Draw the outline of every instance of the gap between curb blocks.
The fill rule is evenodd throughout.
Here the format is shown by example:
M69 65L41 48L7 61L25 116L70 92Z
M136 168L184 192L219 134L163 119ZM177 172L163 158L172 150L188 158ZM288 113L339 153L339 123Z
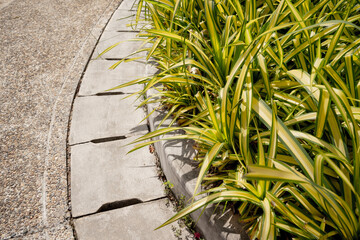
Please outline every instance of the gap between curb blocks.
M166 196L158 198L157 198L145 201L143 201L137 198L133 198L124 200L116 201L108 203L103 204L96 212L78 216L77 217L73 217L73 219L79 219L85 217L94 215L105 212L119 209L139 204L154 202L160 200L165 199L168 197Z

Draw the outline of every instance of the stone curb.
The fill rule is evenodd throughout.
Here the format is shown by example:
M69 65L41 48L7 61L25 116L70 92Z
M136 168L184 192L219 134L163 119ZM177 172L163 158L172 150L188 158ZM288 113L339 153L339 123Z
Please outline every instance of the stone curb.
M154 144L163 171L168 181L174 185L172 190L178 199L185 196L186 202L192 201L195 189L196 182L199 170L196 162L192 160L196 154L193 148L194 141L189 140L166 140L159 141ZM216 208L210 205L202 214L202 209L196 211L191 214L192 219L197 220L196 225L198 229L207 240L232 240L249 239L238 220L240 217L229 208L225 210L220 206ZM159 128L159 124L167 112L157 110L157 104L148 104L148 113L153 112L148 119L151 132ZM171 123L171 119L167 119L161 124L160 129L167 126ZM169 133L156 139L166 138L180 133ZM155 93L155 89L150 89L146 95L149 97ZM197 200L205 195L198 195L193 200ZM200 191L198 189L197 195Z

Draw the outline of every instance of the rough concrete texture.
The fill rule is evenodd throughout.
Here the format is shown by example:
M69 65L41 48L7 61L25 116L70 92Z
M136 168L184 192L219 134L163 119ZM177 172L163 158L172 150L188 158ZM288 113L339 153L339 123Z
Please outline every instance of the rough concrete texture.
M0 10L10 4L13 0L0 0Z
M84 75L80 89L78 95L83 96L94 95L100 93L105 93L110 91L105 91L107 90L136 79L142 78L150 75L156 73L156 68L148 63L138 62L134 61L130 62L124 62L119 65L113 70L108 69L119 61L103 60L91 60ZM111 92L134 93L139 91L143 89L143 85L134 85L129 87L118 89L112 90Z
M142 135L148 133L148 128L146 122L141 123L145 116L143 109L136 109L140 102L136 100L137 96L130 96L127 94L121 94L121 95L78 97L75 100L73 109L69 142L70 145L82 143L97 139L121 136L125 136Z
M45 0L29 1L16 0L14 1L1 1L0 14L0 110L0 160L0 239L73 239L73 234L69 221L70 215L68 207L66 148L67 127L71 104L76 87L88 59L106 22L119 4L119 0L71 0L59 1Z
M74 217L96 212L102 205L118 201L126 201L130 199L136 199L142 201L147 201L163 197L165 197L164 188L162 182L158 179L154 155L150 154L148 148L143 148L135 152L127 154L133 147L128 145L138 137L132 137L122 140L114 141L95 144L93 143L82 144L71 147L71 185L72 213Z
M185 228L181 228L176 224L169 225L158 230L154 231L154 229L158 227L173 215L175 213L167 205L167 198L154 201L134 205L123 208L105 212L82 218L75 220L75 227L77 230L77 235L79 240L97 240L101 239L114 240L124 239L139 240L167 240L190 239L194 239Z

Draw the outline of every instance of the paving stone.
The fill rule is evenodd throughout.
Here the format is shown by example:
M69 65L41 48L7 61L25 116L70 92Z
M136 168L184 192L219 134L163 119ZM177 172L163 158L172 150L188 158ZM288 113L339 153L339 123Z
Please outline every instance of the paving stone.
M138 137L132 137L127 139L96 144L92 143L77 145L71 147L71 189L72 211L74 217L96 212L103 204L110 203L117 201L125 201L131 199L137 199L141 201L147 201L159 198L165 196L164 189L162 182L158 179L155 162L155 158L146 147L131 153L127 154L135 145L127 145Z
M139 31L139 30L135 25L134 26L135 22L136 11L122 10L119 10L115 11L105 30L106 31Z
M156 201L134 205L85 217L74 220L74 222L77 234L79 240L96 240L100 239L115 240L123 239L130 240L165 240L192 239L186 229L182 228L176 223L154 231L154 229L173 216L173 212L170 207L166 207L167 198ZM182 231L180 238L176 237L173 230L174 228Z
M121 10L135 10L137 9L137 5L139 1L140 0L123 0L121 4L118 9Z
M101 138L105 138L117 136L121 136L142 135L148 132L146 123L139 123L144 119L145 115L142 109L136 110L136 106L140 103L136 100L136 96L129 97L128 93L123 95L105 96L76 97L73 109L70 133L69 144L72 145L77 143L81 143Z
M88 95L92 95L105 92L107 90L127 82L143 77L152 75L156 73L157 69L149 63L137 62L134 61L130 62L123 62L114 69L112 70L108 69L113 65L119 61L101 60L91 60L88 66L84 76L82 82L78 95L81 96ZM135 85L120 89L111 90L117 92L132 93L140 91L143 87L143 85Z
M136 24L136 11L123 10L119 10L115 11L105 30L106 31L129 31L138 32L146 28L150 28L151 26L150 22L145 22L144 19L145 17L144 12L141 12L138 24Z
M141 49L146 48L143 46L144 42L143 41L135 40L133 39L141 39L137 35L139 34L135 32L123 32L109 31L105 31L101 37L95 50L92 57L94 59L100 58L101 59L119 59L126 58L141 57L145 57L147 53L143 51L130 56L129 55ZM100 56L99 56L102 52L110 47L116 45L114 44L119 44L113 48L109 51Z

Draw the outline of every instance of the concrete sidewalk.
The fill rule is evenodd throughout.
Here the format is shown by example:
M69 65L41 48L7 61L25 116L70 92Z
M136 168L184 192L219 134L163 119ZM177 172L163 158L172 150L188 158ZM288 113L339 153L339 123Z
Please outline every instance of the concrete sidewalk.
M134 19L135 12L131 10L134 0L124 0L109 22L96 47L84 74L79 90L74 101L69 139L69 147L71 163L71 199L72 213L77 238L81 240L116 239L146 239L150 240L159 239L194 239L192 235L183 227L176 223L155 231L153 230L175 214L166 196L164 185L158 178L155 156L146 148L127 154L134 147L127 144L149 131L146 121L141 122L146 116L143 108L136 109L141 101L130 95L140 90L139 85L109 92L104 91L128 81L156 73L156 68L144 60L135 61L121 64L114 70L108 70L117 61L113 59L125 58L141 46L142 42L134 41L123 42L121 41L136 38L139 30L125 26ZM122 42L118 46L98 58L99 53L117 42ZM144 52L134 56L146 56Z

